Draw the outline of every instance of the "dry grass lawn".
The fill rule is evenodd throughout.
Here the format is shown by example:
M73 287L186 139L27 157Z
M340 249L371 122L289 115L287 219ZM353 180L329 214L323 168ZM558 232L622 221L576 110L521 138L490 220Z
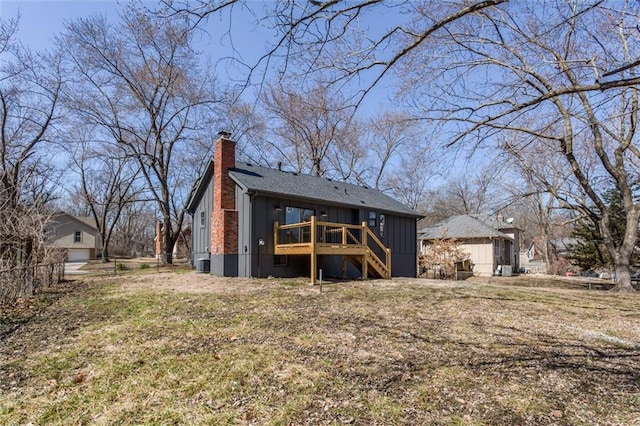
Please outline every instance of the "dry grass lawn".
M322 292L300 280L257 280L223 279L192 273L150 271L113 277L78 277L10 310L0 311L0 424L164 424L296 425L313 424L405 425L428 424L467 425L585 424L624 425L640 424L640 296L564 288L541 288L538 282L492 280L490 284L476 280L459 283L425 280L349 282L324 285Z

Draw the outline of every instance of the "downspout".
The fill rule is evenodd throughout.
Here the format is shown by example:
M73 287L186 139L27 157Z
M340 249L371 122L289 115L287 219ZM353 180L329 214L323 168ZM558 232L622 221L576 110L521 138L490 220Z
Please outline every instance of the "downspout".
M194 222L194 216L195 212L191 212L187 211L191 217L191 247L195 247L194 242L194 240L196 232L194 232L194 227L195 229ZM190 250L190 265L192 268L196 267L194 258L196 255L193 250ZM183 234L183 238L184 240L184 236Z
M258 193L259 192L252 190L247 191L247 195L249 195L249 228L250 230L248 239L249 241L247 244L246 240L243 248L243 252L246 256L245 261L245 277L251 277L253 274L252 251L253 244L250 242L254 241L253 211L254 205L254 200Z

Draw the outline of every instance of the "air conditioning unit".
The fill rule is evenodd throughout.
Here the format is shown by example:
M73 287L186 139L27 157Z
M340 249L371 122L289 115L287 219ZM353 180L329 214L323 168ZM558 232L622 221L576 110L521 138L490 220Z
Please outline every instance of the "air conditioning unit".
M512 270L512 265L501 265L501 268L502 276L512 276L513 271Z

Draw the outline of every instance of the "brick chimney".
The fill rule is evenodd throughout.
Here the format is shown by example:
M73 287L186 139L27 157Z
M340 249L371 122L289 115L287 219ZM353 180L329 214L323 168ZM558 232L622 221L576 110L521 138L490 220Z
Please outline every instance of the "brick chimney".
M213 198L213 203L211 217L211 273L220 276L237 276L238 234L238 214L235 204L235 184L230 177L228 172L235 167L235 141L229 138L229 132L219 132L220 138L215 142L214 151Z

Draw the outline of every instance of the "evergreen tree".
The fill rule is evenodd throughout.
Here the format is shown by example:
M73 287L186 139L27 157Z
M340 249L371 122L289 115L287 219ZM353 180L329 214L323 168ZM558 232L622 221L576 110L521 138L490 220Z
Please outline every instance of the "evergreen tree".
M593 218L585 218L577 222L575 227L572 233L572 237L577 241L569 247L570 251L569 259L571 263L583 269L596 269L605 267L609 268L612 264L611 258L607 252L603 245L603 239L597 225L600 217ZM607 208L611 218L612 230L613 236L617 246L621 245L626 231L626 214L622 202L622 198L619 189L615 188L607 191L603 194L603 198L606 202ZM637 264L640 259L636 250L631 260L631 265Z

